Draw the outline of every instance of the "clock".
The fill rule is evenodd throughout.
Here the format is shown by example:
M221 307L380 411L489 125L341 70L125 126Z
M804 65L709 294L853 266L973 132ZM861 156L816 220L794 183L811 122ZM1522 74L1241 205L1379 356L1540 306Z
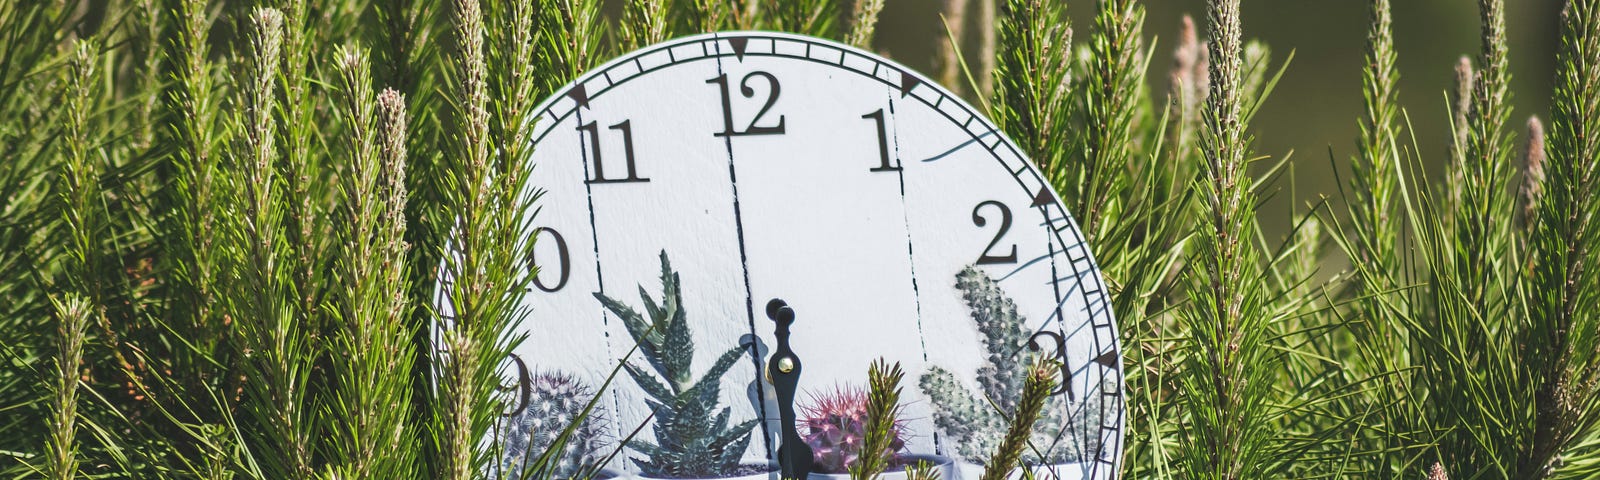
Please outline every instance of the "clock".
M1014 392L1027 355L1054 355L1063 361L1061 385L1036 433L1034 462L1061 478L1114 478L1120 462L1124 411L1118 337L1102 279L1083 236L1046 181L1006 135L959 98L906 68L867 52L824 40L780 33L738 32L687 37L644 48L598 67L551 97L534 113L529 195L539 194L537 213L528 219L538 237L527 266L537 269L519 330L527 336L515 354L535 372L563 372L597 386L636 344L626 317L676 304L685 327L666 340L693 346L689 370L697 376L712 370L723 353L735 350L736 361L715 379L717 408L728 410L729 425L755 420L737 459L755 466L776 464L791 420L784 418L770 369L799 367L773 352L790 352L805 366L788 395L801 405L865 384L868 365L878 357L904 368L902 452L956 463L956 476L971 475L995 440L995 406L1015 404ZM624 373L599 395L610 437L624 438L651 419L653 397L638 380ZM647 469L647 453L629 448L611 466L632 471ZM654 373L644 351L629 357L640 372ZM659 442L657 429L641 428L636 441ZM788 318L781 340L774 320Z

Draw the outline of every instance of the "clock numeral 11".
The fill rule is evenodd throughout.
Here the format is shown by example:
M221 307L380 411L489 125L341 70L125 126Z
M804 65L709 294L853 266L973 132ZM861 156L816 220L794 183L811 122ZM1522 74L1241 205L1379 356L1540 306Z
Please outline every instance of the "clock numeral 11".
M901 171L902 167L898 165L893 165L889 154L884 113L884 109L880 109L864 115L860 118L874 120L878 141L878 147L881 164L877 167L871 168L871 172Z
M642 178L637 175L631 128L631 121L624 121L609 127L610 130L616 130L621 132L623 142L627 177L618 179L607 178L604 172L604 165L602 159L600 134L596 123L591 121L576 128L579 132L588 134L590 155L594 161L594 178L587 180L587 183L632 183L649 182L649 178Z

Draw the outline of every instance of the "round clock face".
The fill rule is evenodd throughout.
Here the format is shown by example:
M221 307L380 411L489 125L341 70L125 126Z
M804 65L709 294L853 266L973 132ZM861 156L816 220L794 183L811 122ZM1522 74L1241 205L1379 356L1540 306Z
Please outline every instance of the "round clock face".
M728 409L730 427L756 420L740 460L765 465L783 442L779 402L766 368L781 344L765 306L779 298L796 312L787 342L802 366L794 402L801 420L820 402L865 385L869 364L880 357L903 366L903 453L942 456L960 464L979 465L1005 430L992 405L1014 405L1031 337L1043 353L1064 358L1062 391L1052 398L1034 438L1035 460L1062 478L1112 478L1121 458L1123 412L1117 335L1105 288L1081 234L1044 179L1006 136L959 99L900 65L843 45L806 37L765 32L710 34L648 47L602 66L565 88L537 110L530 193L542 192L532 224L540 234L531 261L540 271L527 298L526 339L516 353L537 373L567 375L597 387L636 343L628 322L663 316L682 325L658 330L666 347L632 354L639 375L620 374L601 400L609 438L623 438L650 419L654 397L642 380L673 388L703 380L716 387L717 410ZM612 466L638 471L650 456L631 448ZM661 362L688 366L685 378L666 379ZM670 441L648 426L635 439L647 443Z

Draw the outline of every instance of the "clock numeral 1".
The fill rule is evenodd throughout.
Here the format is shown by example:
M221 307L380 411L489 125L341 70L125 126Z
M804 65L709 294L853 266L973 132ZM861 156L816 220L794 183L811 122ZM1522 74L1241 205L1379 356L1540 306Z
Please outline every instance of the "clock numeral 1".
M604 172L601 149L601 142L597 124L593 121L583 124L576 129L580 132L585 132L589 135L591 156L594 160L594 178L586 181L589 183L631 183L650 182L649 178L642 178L637 175L630 119L608 127L612 130L621 131L623 142L627 177L618 179L607 178Z
M531 281L534 287L544 292L551 293L561 290L568 282L570 275L570 259L568 246L561 234L550 227L537 227L533 232L537 237L536 243L544 238L541 234L546 234L556 243L560 272L556 283L553 287L545 285L538 275L534 275ZM542 273L534 257L534 253L530 249L527 260L530 272Z
M1009 255L997 256L990 253L1007 233L1012 223L1012 214L1010 210L1004 203L993 200L989 200L980 203L974 208L972 218L975 225L983 228L987 223L987 219L982 216L981 211L985 206L993 205L999 209L1001 214L1001 222L999 230L975 263L979 265L998 264L1014 264L1018 262L1017 246L1013 244Z
M780 96L781 87L776 77L769 73L761 71L748 73L740 82L740 93L746 98L753 98L756 92L750 85L751 79L759 77L767 82L771 90L763 106L751 120L750 124L742 131L736 130L733 119L730 88L727 74L722 74L705 82L709 84L717 84L720 88L724 125L724 130L713 135L720 137L785 134L785 116L779 115L776 126L761 126L757 125L774 105Z
M878 139L878 147L881 165L870 169L871 172L901 171L903 167L891 164L891 159L889 155L887 136L883 108L870 113L861 116L861 118L874 120Z

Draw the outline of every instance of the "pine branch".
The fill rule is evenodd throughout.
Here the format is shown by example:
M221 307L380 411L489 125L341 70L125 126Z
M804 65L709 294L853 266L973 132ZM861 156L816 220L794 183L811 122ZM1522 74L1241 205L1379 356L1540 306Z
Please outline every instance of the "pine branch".
M846 37L846 43L864 49L871 50L876 28L881 11L884 7L884 0L854 0L852 10L851 21L849 25L849 31Z
M333 365L338 382L329 402L338 420L334 426L332 470L350 478L391 478L414 473L414 450L408 425L411 352L406 322L409 317L406 279L404 234L405 178L405 116L403 96L390 89L374 100L366 54L357 46L338 50L342 115L347 126L349 174L342 177L343 200L339 260L335 265L336 286L335 303L329 317L335 320Z
M993 117L999 127L1010 135L1055 185L1066 185L1072 197L1072 182L1058 178L1068 167L1066 163L1072 148L1060 148L1063 139L1074 138L1069 129L1070 103L1071 30L1061 3L1038 0L1003 0L998 28L999 55L993 74L995 89L992 99Z
M80 366L84 361L84 343L88 327L99 311L102 299L100 280L103 216L101 211L100 168L91 157L90 120L94 99L93 89L96 82L97 47L93 42L80 40L74 44L65 97L66 122L61 189L62 209L72 241L66 256L65 269L70 291L64 300L53 299L57 332L51 383L51 414L44 471L47 477L56 480L70 480L78 474L80 461L77 442Z
M851 480L875 480L889 467L892 456L891 446L894 442L901 411L900 398L902 390L899 385L905 374L898 363L891 365L881 358L871 365L868 374L869 389L866 404L867 418L859 456L855 463L848 466Z
M279 116L283 127L278 129L277 143L281 144L282 156L277 163L286 201L283 214L286 227L284 234L290 247L290 253L284 257L283 269L291 274L295 295L295 313L303 323L311 324L317 317L324 288L321 281L326 259L321 239L328 236L325 221L326 206L319 200L325 197L321 157L312 147L316 143L317 121L313 114L318 107L317 99L310 94L311 81L306 72L312 49L309 44L307 9L304 0L288 0L282 13L283 27L280 49L281 62L278 85L282 98Z
M486 429L479 426L484 411L493 411L489 390L483 381L492 376L496 359L487 354L496 338L486 338L485 332L494 333L499 316L497 297L504 285L496 285L491 263L493 232L488 229L493 220L492 193L488 187L492 173L488 133L489 111L484 46L485 24L478 0L457 0L455 22L458 52L455 58L459 126L455 143L457 156L442 168L453 188L445 193L450 214L455 217L452 233L456 246L444 255L446 263L442 278L448 282L445 293L452 320L440 334L443 351L438 358L440 381L439 403L441 428L439 453L441 470L434 477L455 480L468 480L480 470L474 448Z
M1065 193L1086 232L1094 239L1099 230L1109 200L1120 197L1129 186L1125 172L1132 152L1132 122L1137 109L1131 108L1145 70L1140 40L1145 12L1136 0L1099 0L1095 23L1095 33L1090 43L1093 60L1086 83L1088 113L1084 149L1086 158L1082 165L1069 165L1062 161L1057 161L1058 170L1047 173L1058 186L1065 186ZM1076 178L1067 178L1076 172Z
M1471 105L1467 118L1468 129L1465 162L1462 166L1463 189L1457 217L1456 235L1460 239L1456 255L1457 268L1463 293L1471 309L1483 313L1486 318L1497 318L1504 306L1491 297L1494 293L1494 263L1507 252L1508 229L1502 227L1502 219L1510 216L1509 198L1503 190L1510 173L1510 137L1503 131L1510 114L1509 74L1505 33L1504 0L1479 0L1482 34L1482 48L1478 61L1480 68L1475 78Z
M417 71L428 66L422 64L426 50L425 45L431 35L430 22L433 16L434 2L413 0L383 0L374 2L373 12L377 21L382 27L380 39L376 44L381 46L372 52L379 71L377 78L387 85L404 94L413 95L417 90L418 76L425 73Z
M930 461L922 460L906 468L906 480L941 480L941 474Z
M568 82L577 78L601 60L600 51L604 26L600 2L596 0L555 0L541 3L537 10L539 27L544 33L538 37L539 45L537 50L543 57L543 65L534 80L539 82L537 92L552 93Z
M622 23L623 50L632 50L664 41L668 38L670 25L669 8L672 4L671 0L629 0L624 8L624 15Z
M766 15L767 27L790 32L825 38L838 38L842 37L836 26L842 0L761 0L760 9Z
M85 337L88 326L97 308L82 297L72 295L67 300L56 303L56 318L58 325L55 363L52 373L52 399L50 424L50 436L47 441L49 453L45 466L45 476L53 480L71 480L77 475L80 463L78 442L76 437L79 421L79 368L83 361Z
M1396 244L1400 237L1400 224L1395 209L1401 162L1399 155L1399 140L1400 128L1397 124L1397 87L1399 76L1395 66L1396 58L1393 42L1390 0L1371 0L1369 4L1370 25L1367 40L1366 65L1363 76L1365 114L1362 118L1358 157L1353 164L1353 183L1351 187L1357 198L1357 205L1353 210L1352 222L1356 231L1358 250L1365 263L1375 264L1380 271L1395 267ZM1384 290L1385 284L1368 286L1368 292Z
M1267 356L1271 325L1260 294L1267 291L1258 254L1249 240L1257 233L1251 180L1246 167L1250 142L1243 117L1244 89L1241 72L1243 66L1239 0L1212 0L1209 5L1210 92L1203 117L1205 129L1200 138L1205 161L1198 189L1204 225L1196 233L1197 245L1191 260L1189 306L1181 314L1189 351L1183 362L1182 386L1186 395L1181 400L1190 419L1183 426L1182 467L1190 478L1234 479L1257 478L1267 474L1272 421L1267 412L1269 375L1275 371Z
M213 66L210 61L208 6L206 0L183 0L176 9L178 34L167 62L174 66L176 81L168 97L168 126L176 152L172 159L171 194L167 207L172 209L171 222L158 243L171 249L166 258L172 263L166 267L174 273L172 318L198 350L177 360L180 370L190 372L185 381L196 388L218 380L221 375L209 365L228 363L205 358L220 354L225 331L218 305L226 229L218 214L223 208L220 159L215 147L224 141L218 119L220 88L214 82Z
M435 364L441 378L436 410L441 428L439 454L443 471L433 476L464 480L487 468L496 452L478 446L494 426L503 407L494 393L499 384L498 366L522 339L509 329L527 316L523 300L533 275L524 265L532 247L528 223L536 196L524 195L531 167L517 144L523 143L520 125L508 128L506 122L520 122L533 100L527 82L553 81L556 75L532 75L525 65L512 65L533 55L529 33L503 29L530 25L535 11L530 3L482 11L478 0L458 0L456 7L457 53L454 59L458 111L453 144L454 154L441 168L447 219L451 219L451 249L443 254L444 321L439 338L443 348ZM558 36L547 30L543 37L568 50L555 54L566 62L556 64L580 73L590 58L586 41L576 36ZM592 11L572 10L569 1L543 7L569 23L565 27L593 33ZM486 32L486 25L496 25L496 32Z
M1533 174L1535 162L1544 152L1534 152L1535 143L1530 140L1523 202L1530 208L1532 285L1529 298L1531 328L1524 345L1524 359L1535 380L1535 420L1531 441L1519 460L1518 471L1529 478L1553 477L1564 455L1580 439L1594 434L1600 415L1593 407L1600 398L1600 342L1597 338L1600 279L1595 267L1600 260L1600 250L1594 247L1600 236L1594 213L1600 210L1600 123L1600 1L1571 0L1564 9L1548 144L1542 145L1549 154L1540 175Z
M1026 469L1026 465L1021 463L1022 455L1027 448L1035 424L1039 418L1046 402L1055 388L1055 376L1060 367L1052 361L1040 357L1027 370L1021 394L1015 411L1010 421L1007 433L1000 445L987 462L980 478L982 480L1005 480L1014 469L1020 466Z
M539 71L545 65L539 62L535 31L538 24L538 5L530 0L491 2L492 9L486 12L488 20L494 22L486 32L486 40L488 44L487 84L490 95L495 101L490 113L489 127L494 151L500 157L496 162L501 165L527 165L530 152L526 145L532 143L525 128L527 115L539 100L538 81L554 72ZM522 195L520 185L499 187L502 195ZM568 57L582 60L590 57L591 52L568 52ZM515 181L518 175L504 175L502 179ZM579 65L586 70L589 65ZM587 18L595 18L591 12Z
M231 249L238 251L230 268L241 281L227 290L229 316L237 320L239 344L249 353L240 365L251 381L244 384L249 394L241 399L240 409L255 422L246 432L247 441L254 445L263 468L284 478L305 478L314 474L310 462L312 443L307 381L313 362L303 321L294 308L297 302L291 272L282 269L290 248L284 209L292 201L285 197L278 169L278 82L284 34L284 18L278 10L260 8L248 17L248 48L237 103L240 107L233 122L240 135L233 154L235 167L246 179L239 184L238 220L240 232Z

